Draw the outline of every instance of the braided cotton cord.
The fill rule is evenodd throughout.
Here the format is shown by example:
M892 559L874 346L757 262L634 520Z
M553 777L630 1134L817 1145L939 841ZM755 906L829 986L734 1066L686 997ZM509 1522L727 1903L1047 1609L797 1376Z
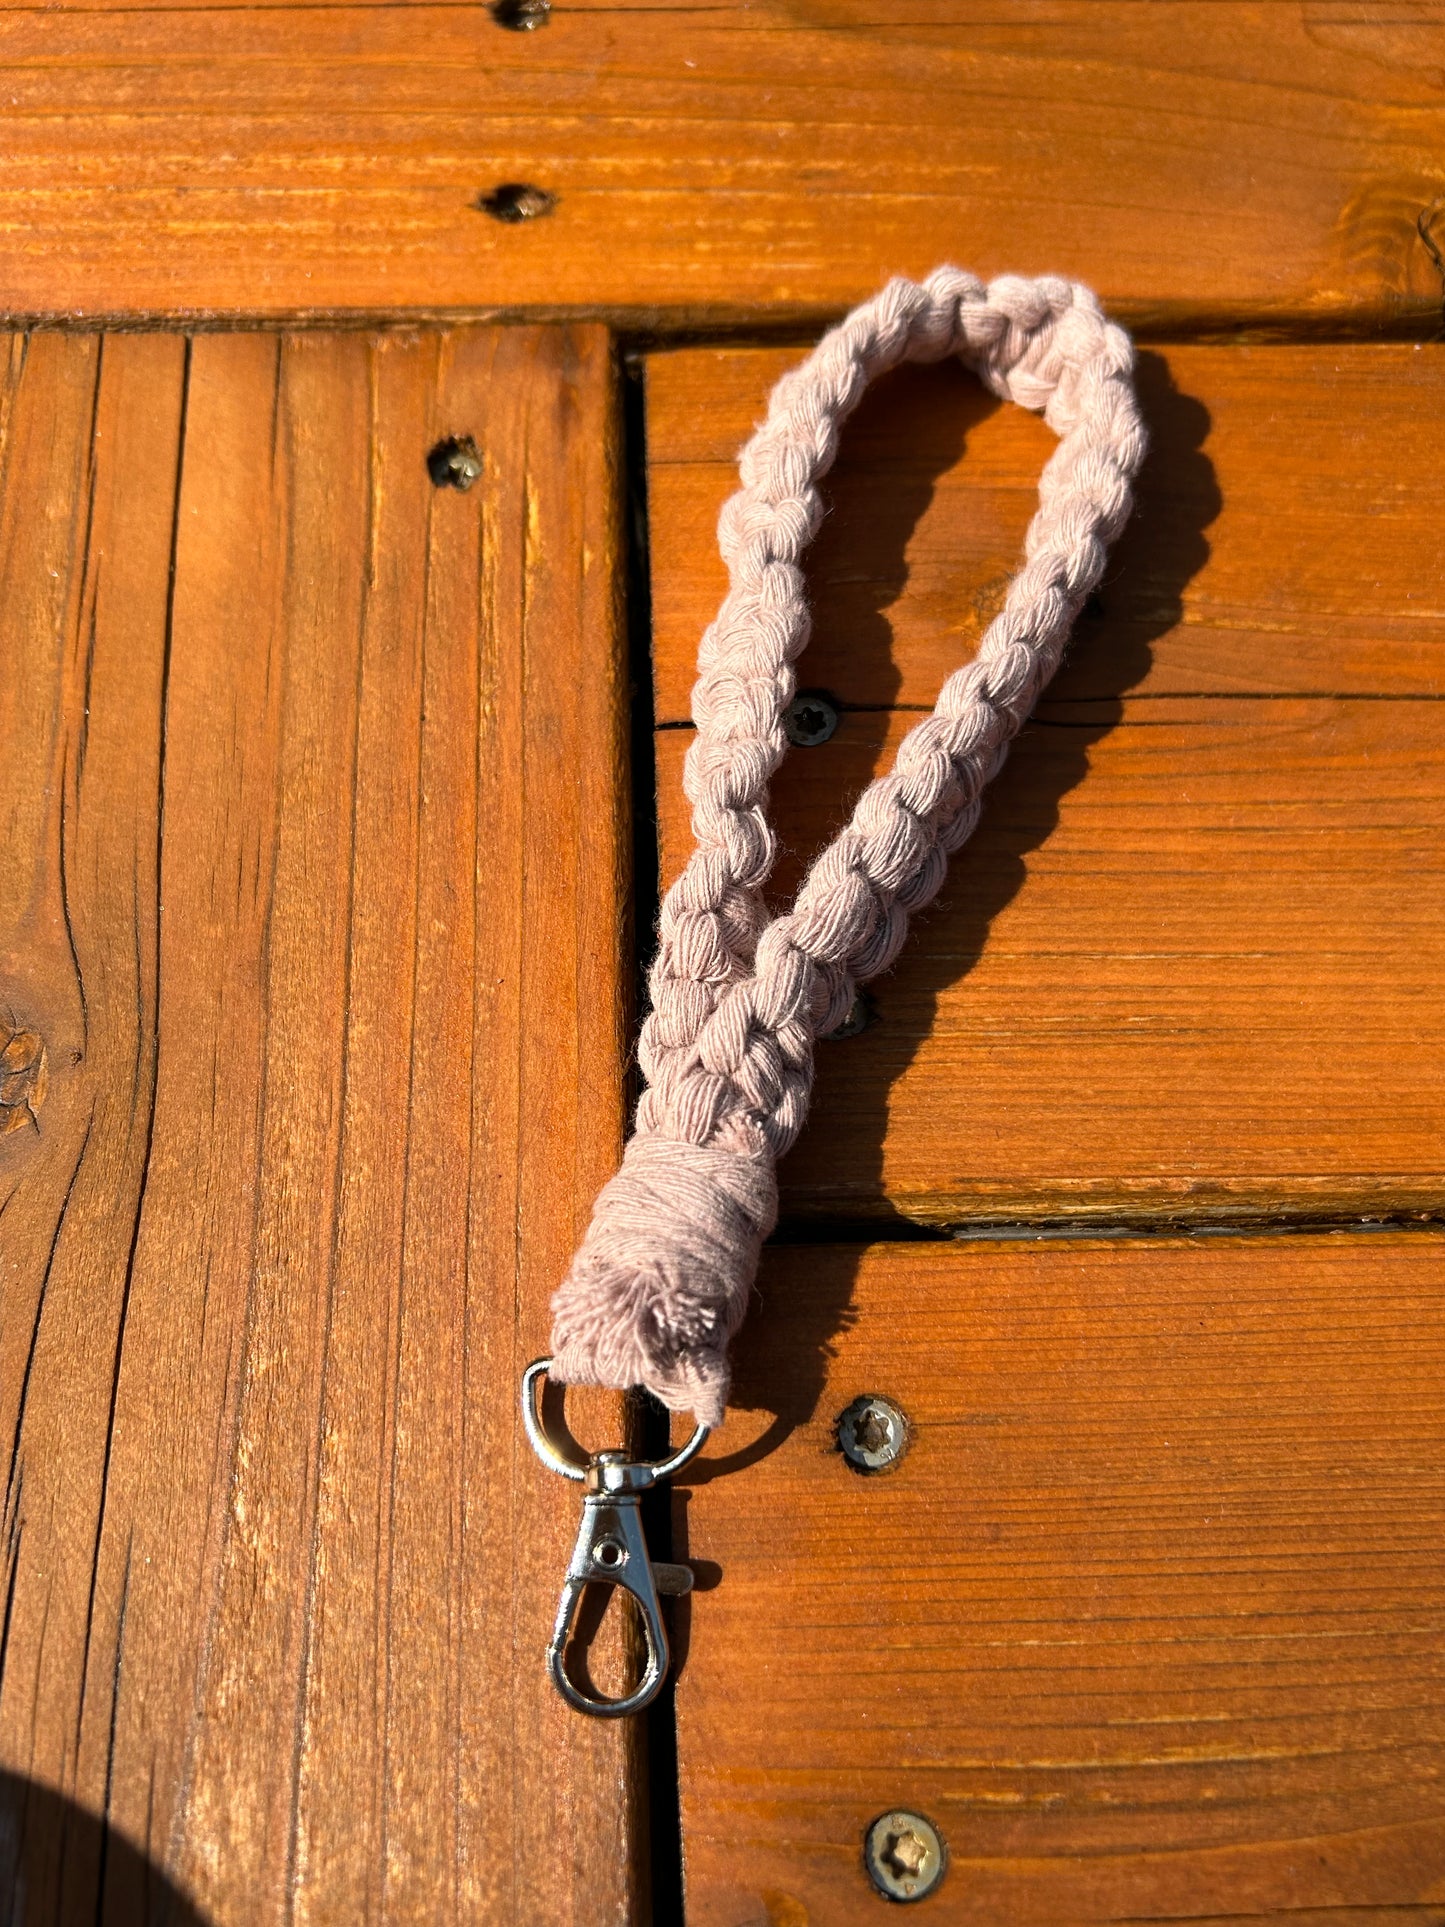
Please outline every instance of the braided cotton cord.
M904 940L910 915L935 896L953 852L976 826L982 792L1059 660L1073 622L1131 508L1131 483L1146 446L1131 381L1132 346L1085 288L1057 278L979 280L945 266L920 285L898 278L849 316L773 389L767 418L740 455L741 488L722 509L718 536L732 586L701 644L692 713L698 730L684 766L697 848L665 899L639 1056L647 1083L621 1169L599 1194L589 1232L554 1300L554 1375L566 1381L649 1387L669 1406L716 1424L727 1400L727 1344L744 1312L763 1242L777 1218L775 1162L795 1141L808 1111L815 1038L843 1021L859 983L888 968ZM906 360L936 362L956 353L995 394L1042 413L1061 441L1044 469L1023 567L971 662L946 681L933 714L907 732L891 773L866 788L849 823L815 862L790 913L770 920L761 896L776 850L766 814L769 781L787 749L783 721L810 626L800 558L824 514L817 485L834 462L840 429L872 379Z

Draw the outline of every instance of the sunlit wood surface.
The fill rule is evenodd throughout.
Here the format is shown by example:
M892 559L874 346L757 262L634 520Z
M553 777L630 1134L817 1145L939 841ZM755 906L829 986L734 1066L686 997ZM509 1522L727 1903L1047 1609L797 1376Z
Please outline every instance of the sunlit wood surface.
M1154 443L1131 524L1058 676L986 799L981 825L892 971L871 986L868 1028L820 1047L817 1095L804 1136L781 1170L788 1241L770 1255L740 1347L735 1407L673 1517L708 1586L688 1602L678 1724L689 1927L843 1927L876 1910L861 1843L880 1812L919 1811L942 1831L951 1865L918 1917L979 1927L1174 1920L1402 1922L1436 1912L1445 1889L1439 1610L1442 1239L1415 1228L1445 1207L1442 865L1445 861L1445 559L1435 531L1445 478L1435 425L1445 368L1440 345L1165 345L1142 356L1140 388ZM935 367L880 382L847 431L809 571L816 627L799 682L832 698L841 720L830 742L792 750L775 783L779 901L999 608L1053 439L1036 419L989 402L961 371ZM680 783L696 644L726 581L711 532L786 351L691 348L647 360L658 813L665 880L690 841ZM836 1419L860 1393L892 1395L913 1428L908 1456L889 1474L860 1478L837 1453ZM993 1221L1014 1229L1005 1242L946 1237Z
M570 1716L541 1668L572 1511L517 1436L516 1374L545 1344L548 1290L620 1142L622 855L612 359L604 332L586 328L412 335L17 337L8 342L0 525L8 699L0 714L0 836L8 856L0 938L0 1012L49 1068L21 1127L0 1134L0 1402L5 1554L0 1761L104 1820L195 1902L206 1922L613 1922L631 1917L635 1876L633 1732ZM0 1912L17 1922L151 1920L147 1871L23 1793L0 1829ZM432 487L425 455L446 433L475 435L485 473L470 493Z
M989 1218L1174 1216L1232 1220L1286 1211L1324 1216L1438 1208L1445 1186L1445 786L1445 554L1436 536L1445 460L1434 424L1445 389L1445 348L1363 345L1159 349L1144 356L1142 391L1155 446L1139 486L1139 509L1061 671L986 799L982 825L892 971L871 988L874 1021L861 1036L823 1048L810 1128L783 1168L786 1213L950 1223ZM800 685L831 691L843 718L830 743L792 752L775 784L780 900L994 613L1018 556L1052 436L1034 417L989 402L959 370L910 370L864 402L829 488L832 511L807 565L816 596L816 639L799 664ZM650 491L656 615L658 795L665 875L684 860L689 834L680 780L695 643L726 581L708 532L735 480L734 451L788 358L778 351L691 351L649 360Z
M941 1829L951 1860L942 1886L917 1917L972 1927L1056 1927L1062 1922L1343 1920L1392 1923L1434 1918L1445 1890L1442 1543L1445 1533L1442 1263L1440 1236L1357 1232L1326 1238L846 1247L774 1252L740 1349L737 1400L678 1510L681 1536L712 1587L691 1600L689 1657L679 1693L690 1924L842 1927L882 1912L861 1867L864 1828L889 1807L921 1811ZM834 1444L834 1418L860 1393L891 1394L912 1421L909 1450L894 1471L863 1478L846 1467Z
M1237 1927L1445 1921L1439 1626L1442 1132L1445 246L1445 16L1436 1L760 0L760 5L87 2L1 6L0 395L0 1913L30 1927L677 1926L778 1927L859 1927L884 1912L862 1873L862 1828L887 1805L933 1815L952 1865L918 1918L958 1927L1227 1919ZM565 1713L541 1663L577 1510L516 1436L516 1375L546 1342L547 1300L622 1138L628 1077L634 808L646 949L654 779L664 876L687 846L678 781L697 640L721 593L714 520L771 384L822 324L881 283L949 260L978 271L1076 274L1146 337L1139 382L1154 442L1137 509L1062 671L857 1037L822 1047L814 1119L783 1171L785 1230L742 1338L736 1408L674 1516L701 1585L677 1610L679 1844L666 1710L650 1736ZM1050 435L942 367L891 378L850 426L809 570L819 617L803 680L838 700L841 728L779 777L780 892L983 630L1016 564ZM835 1414L861 1390L893 1392L914 1421L910 1456L882 1480L846 1474L832 1449ZM470 492L433 486L427 451L470 434L483 472ZM616 1440L619 1401L572 1398L579 1437ZM595 1665L615 1685L627 1655L604 1628Z
M1166 0L906 0L777 0L710 7L557 0L535 32L507 30L518 4L159 4L8 6L0 11L0 123L4 129L0 303L15 312L93 315L181 310L281 316L301 310L603 309L631 328L661 318L752 323L842 310L894 271L923 272L945 259L982 270L1081 275L1134 320L1231 326L1243 312L1274 326L1392 327L1439 314L1445 234L1445 20L1431 0L1306 0L1301 4Z

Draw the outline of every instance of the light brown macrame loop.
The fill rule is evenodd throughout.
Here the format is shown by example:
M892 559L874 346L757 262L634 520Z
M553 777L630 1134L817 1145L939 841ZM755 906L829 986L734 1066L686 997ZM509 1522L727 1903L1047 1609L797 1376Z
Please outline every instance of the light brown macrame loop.
M1059 660L1073 623L1126 519L1145 440L1132 384L1132 345L1085 288L1061 279L981 281L945 266L919 285L899 278L846 318L772 391L767 418L740 455L742 486L722 510L718 535L732 586L701 643L685 781L697 847L664 901L639 1058L647 1083L620 1171L600 1192L588 1234L554 1300L553 1375L566 1381L649 1387L669 1406L716 1425L727 1400L727 1344L742 1316L777 1205L775 1164L803 1128L812 1084L814 1039L843 1021L859 983L890 967L914 913L937 894L951 854L975 828L982 793ZM971 661L946 681L933 714L905 735L891 772L866 788L848 824L815 861L789 913L771 919L761 896L776 850L767 815L768 783L787 749L783 721L810 626L800 560L824 513L817 484L834 462L840 429L873 379L904 361L935 362L956 354L996 394L1042 414L1061 439L1044 470L1023 566Z

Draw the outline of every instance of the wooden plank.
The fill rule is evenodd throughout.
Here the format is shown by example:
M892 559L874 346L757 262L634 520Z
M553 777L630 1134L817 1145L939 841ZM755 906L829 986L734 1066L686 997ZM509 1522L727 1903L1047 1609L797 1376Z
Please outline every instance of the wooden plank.
M678 1534L713 1586L694 1597L678 1703L689 1922L701 1927L863 1920L876 1906L861 1862L864 1827L891 1807L921 1812L941 1829L952 1863L926 1917L980 1927L1132 1920L1409 1920L1432 1917L1445 1890L1439 1560L1445 1517L1439 1377L1445 1358L1438 1235L1356 1235L775 1250L738 1351L737 1404L674 1504ZM912 1422L908 1453L890 1473L859 1477L836 1452L834 1418L859 1393L891 1395Z
M1445 485L1445 454L1434 426L1445 400L1445 355L1439 345L1161 347L1140 352L1138 385L1152 440L1132 519L1050 695L1114 700L1127 695L1445 695L1445 609L1435 529ZM991 400L959 366L901 369L872 388L845 431L838 464L825 486L832 509L806 561L816 620L799 676L854 708L931 708L944 678L968 656L1016 570L1053 436L1038 417ZM685 723L699 639L728 585L714 535L719 508L737 485L736 454L766 410L767 394L801 349L689 349L650 355L645 363L657 719Z
M15 314L82 316L209 310L234 315L472 309L625 311L637 321L777 316L807 323L852 304L894 271L920 273L949 258L980 270L1075 273L1136 322L1435 328L1441 304L1445 18L1434 1L1291 7L1120 0L1031 0L1002 12L980 0L922 0L887 10L861 0L768 0L757 6L558 6L541 32L506 32L489 6L337 4L173 5L5 8L0 20L6 155L0 304ZM507 225L478 207L496 188L519 183L553 197L547 217Z
M1150 378L1159 446L1141 485L1141 509L1065 670L991 792L980 828L890 974L873 987L876 1021L860 1036L821 1050L814 1115L783 1171L785 1214L949 1222L1022 1216L1248 1218L1281 1210L1327 1216L1439 1210L1445 1201L1445 1036L1436 988L1445 954L1445 757L1441 741L1442 552L1432 532L1445 466L1428 426L1445 385L1445 353L1361 347L1168 351ZM1014 410L984 417L964 382L939 370L916 377L893 426L878 408L847 456L815 567L819 640L800 673L850 704L830 744L790 755L775 785L780 899L901 735L995 606L1026 521L1046 431ZM727 438L759 410L778 357L661 357L650 365L651 486L659 713L676 719L720 566L700 530L731 486L731 466L690 427L715 369ZM671 878L688 848L679 773L690 730L665 725L656 738L664 873ZM931 404L935 426L902 454Z
M196 1899L207 1920L631 1921L637 1904L634 1737L567 1713L541 1663L572 1522L517 1433L515 1377L546 1340L548 1293L620 1141L623 817L613 366L606 332L587 326L388 335L39 336L12 346L0 531L9 686L0 774L8 890L0 934L0 1008L48 1052L48 1091L29 1127L0 1136L5 1236L0 1305L0 1430L8 1479L0 1762L38 1790L23 1825L32 1919L135 1919L145 1862L67 1839L46 1789L64 1794ZM472 493L432 488L425 454L445 433L475 435L485 471ZM616 1427L617 1400L600 1395L577 1422Z

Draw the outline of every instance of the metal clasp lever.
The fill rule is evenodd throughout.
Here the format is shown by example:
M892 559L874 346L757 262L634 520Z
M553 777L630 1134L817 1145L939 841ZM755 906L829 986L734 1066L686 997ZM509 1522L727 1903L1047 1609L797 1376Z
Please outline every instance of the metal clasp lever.
M700 1424L685 1445L663 1462L636 1462L619 1450L598 1451L584 1465L564 1456L546 1433L539 1411L539 1393L552 1361L543 1357L526 1368L521 1383L522 1416L529 1440L542 1462L561 1476L584 1485L583 1516L563 1586L556 1621L547 1654L549 1672L561 1696L578 1711L600 1717L618 1717L642 1711L658 1695L667 1674L670 1656L659 1596L690 1591L694 1576L687 1566L650 1561L639 1506L641 1494L679 1471L695 1456L710 1432ZM600 1583L623 1589L632 1597L642 1618L648 1656L641 1681L632 1692L617 1700L587 1693L575 1685L565 1671L565 1652L585 1586Z

